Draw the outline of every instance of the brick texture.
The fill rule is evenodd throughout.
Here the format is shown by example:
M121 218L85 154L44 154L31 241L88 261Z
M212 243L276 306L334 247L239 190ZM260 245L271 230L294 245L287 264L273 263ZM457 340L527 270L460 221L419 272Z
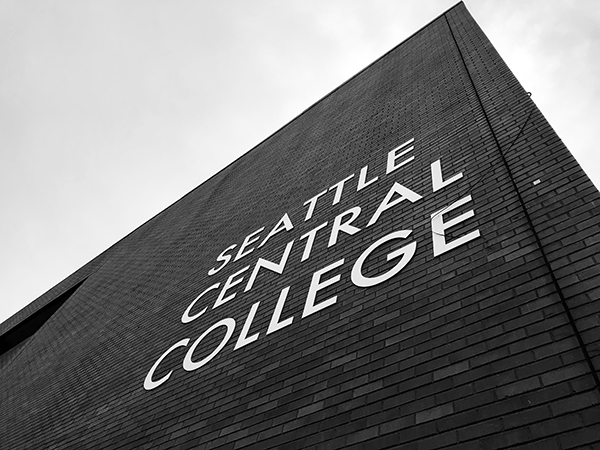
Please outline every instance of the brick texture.
M31 338L0 359L0 448L97 449L161 448L193 449L417 449L600 448L600 396L596 373L600 367L600 195L460 2L173 205L144 224L0 326L0 337L78 283L84 283ZM164 355L151 379L169 378L154 389L144 389L144 379L160 355ZM374 248L365 259L367 249L378 240L402 230L411 232ZM404 257L406 264L394 275L378 281ZM224 252L232 258L214 275L208 272L222 265L218 255ZM182 323L182 315L199 295L216 283L188 310L189 321ZM228 329L232 334L211 360ZM372 286L357 281L357 270ZM444 230L433 224L455 223Z

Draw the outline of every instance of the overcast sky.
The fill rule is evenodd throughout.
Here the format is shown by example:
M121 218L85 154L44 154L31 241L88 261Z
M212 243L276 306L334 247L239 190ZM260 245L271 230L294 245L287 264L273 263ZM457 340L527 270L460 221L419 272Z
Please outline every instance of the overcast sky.
M0 323L279 128L323 96L457 2L453 0L351 1L168 1L0 0L0 301ZM600 11L597 0L545 1L470 0L467 7L596 185L600 187L600 159L596 145L600 99L599 83Z

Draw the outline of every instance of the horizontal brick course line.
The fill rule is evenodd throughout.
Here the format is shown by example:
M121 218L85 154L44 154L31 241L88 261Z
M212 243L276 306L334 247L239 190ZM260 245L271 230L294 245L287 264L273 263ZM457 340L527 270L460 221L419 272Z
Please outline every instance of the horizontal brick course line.
M483 418L478 421L470 421L470 429L481 427L490 422L499 421L501 426L497 430L469 437L465 436L460 439L460 443L479 442L483 436L492 440L503 435L510 430L505 428L503 411L495 417L487 418ZM393 433L411 426L414 426L415 422L407 420L410 417L403 417L390 422L381 423L378 427L372 427L373 433L366 433L372 437L361 440L367 442L374 437L386 434ZM440 405L430 410L414 414L418 417L421 417L421 421L417 420L416 424L423 423L433 420L432 417L442 417L453 413L452 403L447 406ZM537 418L527 423L525 427L511 429L525 429L530 430L538 425L543 426L547 425L552 419L556 419L573 414L571 410L566 410L550 417L550 416L533 415ZM528 444L533 444L554 436L561 436L567 430L556 427L548 427L547 433L542 432L538 437L534 437L528 440ZM587 402L582 408L578 409L577 418L581 414L593 411L594 402ZM526 414L530 411L534 411L540 408L539 404L521 409L515 414ZM455 428L445 428L444 431L450 431L457 430L460 437L460 430L468 430L458 423ZM573 397L568 396L561 399L556 400L556 405L569 401L573 401ZM586 425L582 421L568 429L572 430L584 428ZM584 396L592 394L597 398L594 390L590 390L579 395ZM319 428L319 433L325 433L336 428ZM420 440L419 436L403 442L406 444ZM346 423L351 428L356 421L350 421ZM596 417L596 421L591 424L600 422L600 417ZM331 440L319 441L323 444ZM388 447L381 447L382 449L387 448L392 448L393 444ZM447 421L453 421L452 416ZM513 446L510 447L518 448L521 446ZM377 433L373 428L378 428ZM467 412L461 411L461 415ZM338 439L334 437L331 441ZM547 405L540 406L547 408Z
M564 392L562 398L567 399L564 401L569 401L572 397L570 396L570 392ZM521 393L531 392L531 388L524 391L521 389L518 395ZM544 387L540 385L536 385L538 386L533 388L535 389ZM468 408L467 410L459 411L462 413L468 412L469 410ZM473 410L477 410L478 407L479 406L475 405ZM501 415L505 413L501 411L497 413L501 416ZM335 412L336 408L332 407L332 412ZM514 394L511 394L509 398L514 397ZM587 391L593 393L596 391L591 390L593 391ZM556 397L556 399L560 399L562 397ZM584 409L587 405L583 405ZM496 389L494 389L489 390L492 391ZM456 388L456 387L457 386L453 387ZM577 408L580 409L582 408ZM560 416L560 411L559 414Z

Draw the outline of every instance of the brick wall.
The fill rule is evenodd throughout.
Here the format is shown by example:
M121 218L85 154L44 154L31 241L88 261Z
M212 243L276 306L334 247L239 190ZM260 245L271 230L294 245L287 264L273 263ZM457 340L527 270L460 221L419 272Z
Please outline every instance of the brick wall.
M0 448L213 448L217 449L318 448L496 449L503 448L587 449L600 447L599 344L599 242L598 193L462 5L458 4L156 217L146 223L0 327L3 333L81 280L85 282L30 340L14 353L0 373ZM220 268L219 254L234 243L230 261L211 276L208 270ZM182 315L197 296L214 284L187 313L201 316L183 323ZM196 369L224 340L229 329L233 333L213 359ZM246 237L248 254L233 261ZM252 286L245 292L256 266L262 262ZM145 385L148 371L165 354ZM384 276L405 263L395 276Z

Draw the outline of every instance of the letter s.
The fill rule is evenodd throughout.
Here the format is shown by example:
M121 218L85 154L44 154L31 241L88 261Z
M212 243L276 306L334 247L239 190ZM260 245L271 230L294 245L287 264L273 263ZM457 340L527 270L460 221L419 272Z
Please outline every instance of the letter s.
M216 260L224 262L218 267L213 268L209 270L208 275L211 276L215 274L221 270L231 259L231 255L226 254L226 251L227 252L234 249L237 245L235 244L228 247L224 250L219 255Z

